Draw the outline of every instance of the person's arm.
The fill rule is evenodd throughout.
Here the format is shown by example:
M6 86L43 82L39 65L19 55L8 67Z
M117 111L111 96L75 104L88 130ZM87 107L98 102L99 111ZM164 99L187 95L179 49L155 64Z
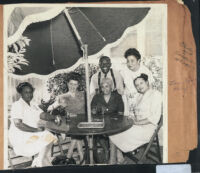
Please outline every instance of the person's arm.
M45 102L42 98L41 103L37 106L45 112L47 112L49 106L53 104L55 102L55 98L51 98L48 102Z
M158 92L154 91L153 97L149 98L150 110L145 114L148 114L147 118L139 120L136 119L135 122L135 124L140 125L152 124L157 125L157 124L159 120L161 115L161 111L162 99L161 94ZM152 99L153 101L153 102L151 101Z
M39 132L44 130L45 129L41 127L39 128L34 128L27 125L22 122L22 119L18 119L16 118L14 119L13 119L15 126L19 129L26 132Z
M20 100L12 104L11 113L11 118L15 126L19 129L26 132L37 132L45 130L41 128L34 128L27 125L23 123L24 114L24 110L23 112L24 108L23 105Z
M47 112L48 107L47 106L43 104L39 104L38 107L45 112Z
M55 116L51 114L46 112L42 112L40 115L40 119L47 121L50 121L55 120Z

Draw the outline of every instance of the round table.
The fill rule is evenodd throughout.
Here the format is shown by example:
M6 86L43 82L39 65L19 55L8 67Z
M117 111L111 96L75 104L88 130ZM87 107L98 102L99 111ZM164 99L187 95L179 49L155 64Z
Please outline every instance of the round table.
M86 115L78 115L75 117L73 117L68 121L67 122L65 118L62 118L62 122L59 126L54 123L55 122L50 121L46 123L46 129L56 133L64 133L68 135L75 136L87 136L89 144L89 151L90 164L93 164L93 136L96 135L106 135L108 136L122 132L130 128L133 124L133 120L127 117L128 116L114 115L105 115L104 118L105 125L104 128L94 128L96 129L88 128L79 128L77 127L80 122L87 122ZM95 116L94 119L98 117L96 116Z

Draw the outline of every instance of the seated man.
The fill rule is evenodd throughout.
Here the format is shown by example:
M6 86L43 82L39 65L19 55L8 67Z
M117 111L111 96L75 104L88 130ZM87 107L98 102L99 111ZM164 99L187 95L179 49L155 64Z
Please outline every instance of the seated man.
M124 111L124 104L122 98L122 96L116 92L113 92L113 87L112 89L113 84L112 80L109 78L103 78L100 85L101 87L102 93L95 95L92 100L91 104L92 114L101 114L103 109L103 114L108 115L116 114L121 115L123 115ZM108 149L108 137L98 136L95 139L96 141L100 143L100 144L104 150L106 162L108 161L109 150Z

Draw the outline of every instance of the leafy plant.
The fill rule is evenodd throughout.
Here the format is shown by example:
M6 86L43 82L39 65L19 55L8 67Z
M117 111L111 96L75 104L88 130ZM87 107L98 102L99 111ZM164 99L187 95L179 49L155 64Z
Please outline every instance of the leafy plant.
M161 92L162 92L163 86L163 71L161 59L159 56L159 58L153 57L146 57L144 58L143 59L143 63L152 73L154 79L154 83L152 84L154 89L159 90Z
M65 93L68 91L67 84L68 75L70 72L66 73L62 73L58 74L53 77L49 78L49 81L48 79L47 84L48 92L54 95L55 96ZM82 64L80 65L73 71L79 73L81 76L81 90L86 90L85 77L85 68L84 64ZM89 67L89 73L90 79L92 75L97 72L98 68L96 65L90 64Z
M11 45L8 46L7 59L8 68L8 72L13 73L14 73L16 69L22 70L21 67L21 65L29 65L29 63L24 57L24 53L26 52L26 48L24 47L29 46L30 39L26 38L28 37L21 36L20 39Z

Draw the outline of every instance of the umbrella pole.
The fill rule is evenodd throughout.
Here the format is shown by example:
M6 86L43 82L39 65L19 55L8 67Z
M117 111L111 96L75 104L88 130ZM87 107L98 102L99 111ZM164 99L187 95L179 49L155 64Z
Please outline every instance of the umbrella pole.
M86 89L87 105L87 110L88 122L91 122L91 110L90 101L89 84L89 77L88 60L88 51L87 44L83 44L83 43L77 29L76 28L76 27L73 22L73 20L72 20L70 15L69 14L68 9L65 9L64 12L74 32L80 44L81 48L81 49L83 52L83 57L85 61L85 75L86 85Z
M89 122L93 121L91 119L91 109L90 100L89 85L89 75L88 60L87 45L88 44L84 44L83 46L82 44L82 48L81 46L83 53L83 57L85 61L85 73L86 85L86 89L87 105L87 110L88 118L88 122Z

